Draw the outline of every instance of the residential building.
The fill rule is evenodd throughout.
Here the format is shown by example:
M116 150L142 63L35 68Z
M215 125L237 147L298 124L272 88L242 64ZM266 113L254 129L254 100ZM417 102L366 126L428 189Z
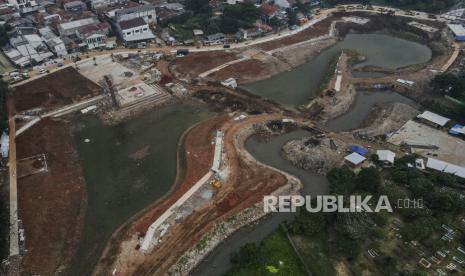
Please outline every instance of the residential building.
M20 17L20 15L16 8L4 6L5 7L0 7L0 21L8 21L15 17Z
M159 22L162 22L166 20L175 16L183 14L185 12L184 7L182 4L178 3L168 3L157 6L157 17Z
M211 45L219 44L223 44L225 41L225 34L223 33L216 33L207 36L205 41L204 42Z
M138 17L127 21L122 21L117 24L118 31L122 40L127 44L130 43L135 43L143 41L151 40L155 38L155 36L150 29L148 25L143 18Z
M99 23L99 21L95 18L93 17L89 17L91 18L86 18L78 20L68 22L64 23L58 25L58 30L61 36L67 36L74 35L78 29L87 26Z
M250 39L251 39L262 36L263 32L262 29L261 29L257 27L252 27L254 28L244 29L240 28L238 32L236 34L236 38L245 40Z
M51 58L54 55L48 49L44 43L41 37L36 34L30 34L26 35L20 35L10 38L10 45L14 48L4 51L5 55L15 64L22 67L33 64L38 64Z
M64 4L63 7L65 11L77 12L81 12L87 10L87 6L84 2L80 1L71 1Z
M137 18L141 18L148 24L155 24L157 19L156 18L156 13L155 6L151 5L145 5L141 6L124 9L118 10L115 12L115 16L114 20L117 22L126 21Z
M76 33L77 37L84 43L85 43L88 49L92 49L106 46L107 37L110 32L111 27L109 23L103 22L105 23L100 23L83 27L77 30Z
M259 8L262 15L262 19L265 21L267 21L274 17L278 14L280 8L278 7L280 6L270 4L266 2L264 2Z
M10 4L19 9L21 13L30 13L36 11L40 8L39 4L34 0L8 0L9 4Z
M128 0L91 0L90 3L91 3L91 7L93 10L97 10L97 9L120 4L128 3Z
M54 34L49 27L46 27L38 30L43 39L45 43L48 47L55 55L59 57L63 57L67 55L68 54L64 43L63 40Z

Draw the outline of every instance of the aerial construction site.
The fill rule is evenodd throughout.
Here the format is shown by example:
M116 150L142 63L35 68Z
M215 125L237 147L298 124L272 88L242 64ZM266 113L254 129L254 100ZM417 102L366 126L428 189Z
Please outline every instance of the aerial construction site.
M330 187L325 176L332 169L347 163L355 173L375 163L366 152L390 151L398 158L414 153L418 159L436 159L462 169L465 150L463 138L448 135L445 127L451 120L434 113L425 113L433 101L446 101L430 91L431 81L437 75L464 67L463 43L455 41L444 20L423 13L389 12L383 7L342 7L319 9L310 20L295 29L224 47L210 46L178 48L170 47L148 47L144 49L113 49L94 51L57 69L11 85L8 97L9 139L7 175L10 219L9 240L10 257L1 270L7 275L222 275L230 269L229 257L220 261L222 245L247 243L234 235L243 229L258 227L272 221L278 225L295 217L268 216L263 209L264 195L328 194ZM347 152L353 145L366 150L358 163ZM256 241L265 238L256 233L243 239ZM292 243L293 238L286 234L296 252L300 247ZM270 227L269 234L278 227Z

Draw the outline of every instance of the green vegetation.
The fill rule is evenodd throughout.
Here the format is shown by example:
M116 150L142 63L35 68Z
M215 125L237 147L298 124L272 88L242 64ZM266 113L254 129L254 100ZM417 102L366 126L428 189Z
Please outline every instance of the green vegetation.
M0 131L2 131L7 128L8 124L8 115L6 102L7 98L8 90L8 84L4 81L0 79Z
M231 257L233 267L226 275L230 276L267 275L306 275L303 267L298 257L295 253L283 229L279 228L258 245L251 243L247 244Z
M253 22L260 17L260 13L256 7L251 3L242 3L244 4L233 5L229 5L224 8L222 17L221 17L219 25L222 32L229 34L235 33L241 28L247 28L252 27Z
M347 166L332 169L327 175L331 193L337 195L372 195L375 203L380 195L386 195L394 209L393 213L384 212L376 213L310 213L305 208L301 209L295 220L285 225L306 266L315 275L335 275L335 267L344 267L354 275L424 275L424 271L418 264L419 260L433 255L440 250L449 252L449 260L438 265L434 263L431 272L448 264L454 256L464 259L456 249L465 243L465 221L461 221L465 214L465 206L464 193L465 181L452 175L439 172L426 173L409 167L408 164L414 162L417 156L411 155L397 159L394 168L362 168L357 175ZM265 266L270 258L263 253L264 248L277 248L272 247L248 245L233 257L234 269L229 275L264 275ZM457 230L452 241L448 242L441 239L444 234L443 224ZM404 200L421 200L423 206L406 208ZM296 255L282 243L281 254L286 254L291 258ZM278 230L272 236L283 235L282 230ZM280 255L278 259L285 259L284 255ZM270 242L270 238L262 243ZM421 256L418 252L423 252Z
M5 201L1 200L0 201L0 259L4 259L8 256L9 250L8 246L9 246L8 240L9 230L9 216L7 206Z
M260 14L257 8L251 3L240 3L236 5L228 5L221 11L217 11L222 15L214 15L219 14L212 10L208 0L188 0L186 3L186 8L187 12L181 15L171 18L162 24L163 27L171 26L179 40L183 40L192 39L193 35L191 30L198 29L203 30L206 35L222 32L228 34L236 33L241 28L247 28L252 27L255 20L259 18Z
M447 73L439 74L431 81L430 86L436 95L447 96L457 100L458 101L465 102L465 74L463 72L456 74ZM465 124L465 105L452 102L447 102L441 99L429 99L422 102L422 105L426 108L430 110L444 115L458 122Z
M435 92L443 95L447 95L457 99L461 101L465 102L465 74L463 72L457 75L449 73L445 73L437 75L431 82L431 85Z
M11 29L12 28L8 25L4 25L0 26L0 47L4 47L9 41L9 37L8 33Z
M369 4L383 5L396 7L406 9L438 13L452 6L458 2L458 0L354 0L322 0L323 4L327 6L342 4L351 4L358 3L366 5Z

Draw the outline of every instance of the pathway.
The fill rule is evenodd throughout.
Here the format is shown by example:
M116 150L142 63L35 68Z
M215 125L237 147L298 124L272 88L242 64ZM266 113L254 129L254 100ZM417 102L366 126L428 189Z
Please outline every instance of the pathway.
M19 241L18 230L19 232L18 222L17 181L16 154L15 129L15 120L14 116L9 118L9 136L10 134L9 143L9 189L10 211L10 256L19 255Z

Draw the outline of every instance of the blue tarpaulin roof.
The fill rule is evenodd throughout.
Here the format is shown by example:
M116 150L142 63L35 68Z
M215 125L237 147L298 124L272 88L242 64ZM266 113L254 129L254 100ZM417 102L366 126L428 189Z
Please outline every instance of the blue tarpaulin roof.
M463 132L461 132L464 126L462 125L457 124L455 125L449 130L449 134L456 135L458 135L462 133Z
M356 145L352 145L351 147L351 151L354 152L355 152L361 155L364 155L368 153L368 150L361 146Z

